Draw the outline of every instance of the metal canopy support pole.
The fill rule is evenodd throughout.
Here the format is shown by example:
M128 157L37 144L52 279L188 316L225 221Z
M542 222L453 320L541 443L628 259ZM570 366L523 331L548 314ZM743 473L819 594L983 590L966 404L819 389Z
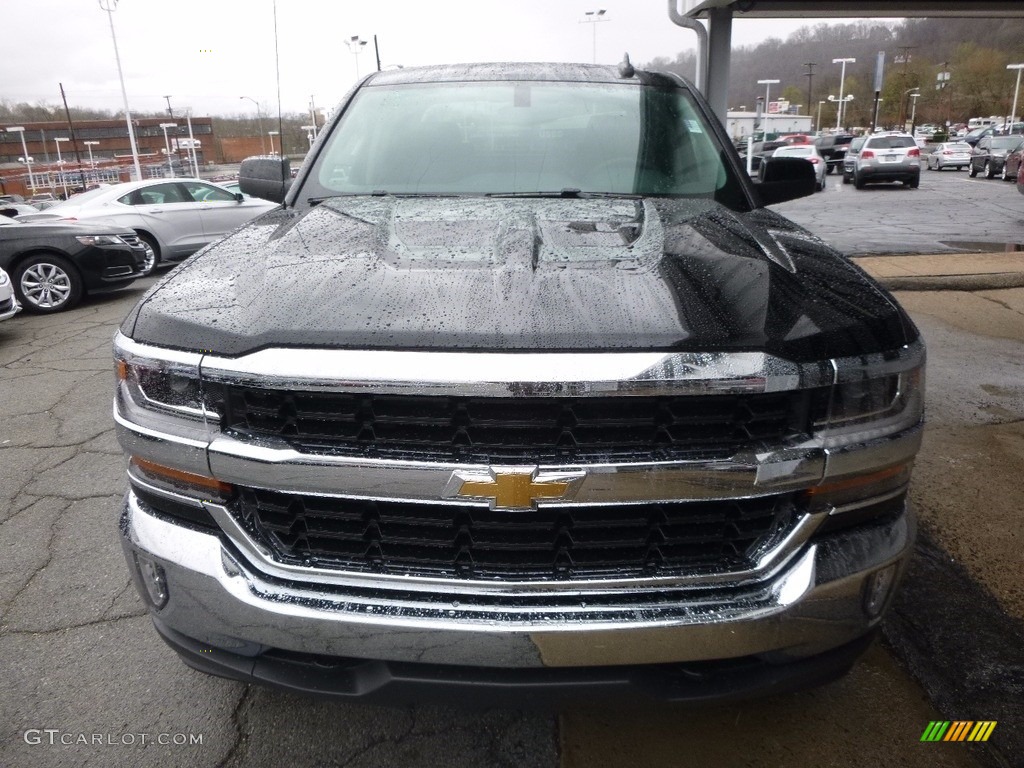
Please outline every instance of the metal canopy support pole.
M711 8L709 12L709 38L706 81L707 85L705 94L713 111L725 126L727 117L731 43L732 11L726 8Z

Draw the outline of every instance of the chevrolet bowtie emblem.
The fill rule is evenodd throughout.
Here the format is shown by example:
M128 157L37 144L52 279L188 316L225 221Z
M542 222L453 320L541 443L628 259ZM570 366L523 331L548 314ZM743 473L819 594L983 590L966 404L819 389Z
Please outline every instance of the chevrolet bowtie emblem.
M463 499L487 499L492 509L505 510L528 510L537 508L537 502L541 500L566 500L572 497L585 476L585 472L546 472L533 468L492 468L488 471L478 472L460 470L453 472L445 492L446 497L457 497Z

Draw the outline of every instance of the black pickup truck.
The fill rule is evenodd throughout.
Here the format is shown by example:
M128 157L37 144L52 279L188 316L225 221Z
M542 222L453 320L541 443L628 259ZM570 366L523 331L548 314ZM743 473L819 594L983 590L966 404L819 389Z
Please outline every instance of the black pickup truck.
M241 189L282 204L187 260L150 291L125 319L115 339L117 434L130 460L120 530L128 567L162 637L192 666L209 673L324 695L401 700L441 694L487 706L518 693L545 699L632 695L697 702L789 690L842 675L870 643L912 550L915 526L906 491L922 431L924 348L917 330L893 298L846 258L765 205L814 193L815 171L801 158L767 158L758 180L749 179L722 126L692 85L674 75L635 70L625 62L619 68L578 64L456 65L377 72L362 79L325 127L293 182L286 159L261 157L242 164Z
M831 134L819 137L814 141L819 153L825 159L827 167L826 172L830 174L837 169L842 170L843 161L848 147L854 136L847 134Z

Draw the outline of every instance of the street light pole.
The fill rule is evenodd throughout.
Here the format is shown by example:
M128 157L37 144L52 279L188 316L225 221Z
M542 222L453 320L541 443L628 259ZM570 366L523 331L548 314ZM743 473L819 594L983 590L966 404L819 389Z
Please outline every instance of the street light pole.
M311 148L314 142L316 136L315 131L315 126L311 125L304 125L299 127L307 132L307 139Z
M142 176L136 141L124 82L112 17L112 13L116 8L118 0L98 0L101 9L107 12L111 31L125 112L125 116L133 159L136 180L142 181Z
M604 16L606 9L599 9L595 11L586 11L585 16L589 17L578 23L588 23L592 25L592 63L596 64L596 24L608 20Z
M240 99L247 99L251 101L255 104L258 118L259 132L261 143L261 154L266 154L265 143L263 136L264 133L263 128L262 117L259 104L256 99L246 96L240 96Z
M821 111L822 105L827 102L824 100L819 100L815 128L816 132L821 132Z
M177 123L160 123L159 126L163 131L165 139L165 145L169 171L171 178L175 178L175 175L172 162L171 152L167 130L170 128L177 128Z
M20 135L24 158L27 160L26 165L28 170L30 186L32 190L32 194L35 195L37 190L34 177L32 173L31 164L31 160L27 151L27 147L24 136L25 127L21 126L6 127L6 132L14 132Z
M361 40L358 35L352 36L346 42L355 58L356 76L357 82L359 78L359 71L358 56L362 49L367 45L368 41Z
M918 92L919 93L912 93L911 96L912 101L911 124L911 133L913 133L915 127L916 121L916 100L922 95Z
M780 83L780 79L764 79L762 80L758 80L757 83L766 85L766 93L764 107L764 135L767 140L769 117L769 108L770 100L769 96L770 92L770 85Z
M913 95L915 91L919 91L919 87L914 87L904 90L903 98L901 98L900 109L901 115L905 115L904 108L905 102L908 96L909 95ZM911 128L913 128L913 121L914 123L913 116L911 118ZM901 125L901 129L906 127L905 125ZM920 95L919 93L916 95Z
M98 141L85 141L83 142L87 147L89 157L90 167L95 169L95 163L94 161L92 147L97 146L101 143Z
M189 136L189 150L191 161L193 176L195 178L199 178L198 163L197 159L196 146L191 119L192 111L192 107L187 107L185 112L186 116Z
M55 137L54 140L57 150L57 156L58 170L64 194L64 199L66 200L68 196L68 191L65 176L63 169L63 161L60 148L60 144L69 140L68 138L60 137Z
M841 80L839 92L839 103L837 111L837 118L836 131L838 132L841 126L843 112L844 98L843 90L844 90L845 73L846 63L856 63L856 58L834 58L831 63L841 63Z
M1012 133L1012 128L1017 116L1016 112L1017 108L1019 87L1021 79L1021 72L1024 67L1024 63L1018 63L1016 64L1010 64L1005 67L1009 70L1015 69L1017 72L1013 103L1009 123L1010 129L1009 127L1008 133Z

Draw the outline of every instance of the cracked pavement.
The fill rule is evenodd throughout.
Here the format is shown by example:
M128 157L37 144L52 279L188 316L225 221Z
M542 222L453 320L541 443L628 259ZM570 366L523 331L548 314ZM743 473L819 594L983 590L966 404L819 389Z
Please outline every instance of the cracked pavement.
M152 281L146 280L116 294L91 298L71 312L49 317L21 315L0 325L0 668L6 673L0 696L0 766L352 766L412 766L853 765L960 766L1011 765L1000 750L1021 736L1022 726L1005 702L1018 702L1024 665L1001 667L1024 619L1019 477L1024 473L1024 290L900 295L929 341L929 429L915 475L914 496L929 542L921 575L912 570L887 629L887 641L874 647L849 676L820 689L767 700L696 709L656 704L624 712L574 711L557 715L429 707L385 708L329 702L209 677L185 667L155 634L125 569L116 528L126 466L110 418L113 375L109 344L117 324ZM919 744L918 737L929 719L999 718L991 747ZM973 632L967 613L931 612L938 596L925 593L933 579L946 591L960 590L966 578L969 600L984 603L985 632ZM28 729L118 739L135 734L133 744L26 744ZM202 734L202 745L153 744L158 734ZM1020 198L1010 186L987 182L1019 206L1003 229L1021 228ZM829 193L809 199L820 207L808 219L822 219L834 203ZM902 189L857 199L889 207ZM959 580L935 576L951 559L957 563ZM937 237L922 221L912 242ZM850 253L854 236L848 229L838 245ZM971 690L970 679L989 680L981 693ZM831 209L832 224L849 221Z

